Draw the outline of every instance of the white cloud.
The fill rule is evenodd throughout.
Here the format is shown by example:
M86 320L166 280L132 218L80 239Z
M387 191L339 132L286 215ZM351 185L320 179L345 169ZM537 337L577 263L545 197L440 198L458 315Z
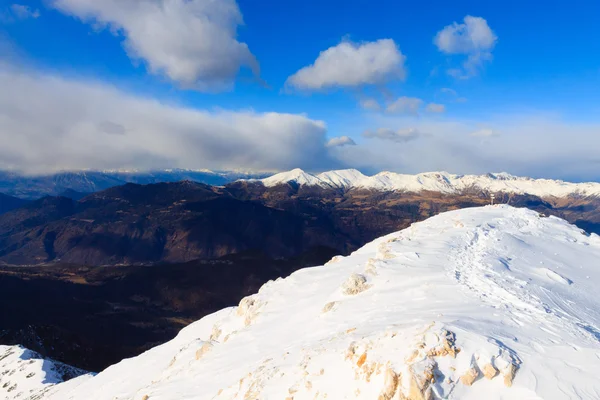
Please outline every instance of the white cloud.
M34 18L35 19L39 17L40 16L40 12L38 9L34 9L28 6L19 4L14 4L10 7L12 12L17 18L22 19Z
M436 96L436 98L439 98L447 102L462 103L467 102L467 99L458 95L457 91L451 88L441 88L439 91L439 95Z
M347 41L343 41L337 45L321 52L315 62L311 65L303 68L288 78L285 86L303 90L317 90L340 87L353 87L382 84L394 80L404 80L406 73L404 65L405 57L392 39L383 39L373 42L367 42L358 44Z
M367 171L392 170L410 173L437 170L444 170L455 173L479 173L505 171L518 175L584 180L599 180L600 122L585 124L566 121L552 115L529 112L525 116L509 114L471 120L451 120L424 116L418 119L379 113L368 114L350 122L348 132L363 126L393 126L396 130L382 129L363 134L369 139L356 146L351 145L327 147L327 132L325 124L302 115L245 111L212 111L184 107L126 93L110 85L30 72L24 69L0 67L0 169L13 168L32 173L66 169L159 168L188 168L282 170L298 167L313 171L345 167L361 168ZM494 144L490 146L490 131Z
M447 26L437 33L434 41L440 51L450 54L472 54L490 50L496 45L497 37L488 25L487 21L481 17L465 16L463 24L454 23Z
M496 43L498 38L489 26L486 20L480 17L466 16L462 25L456 22L443 28L434 38L434 42L440 51L446 54L458 54L467 55L467 59L462 64L460 68L452 68L448 70L448 74L458 79L467 79L478 74L485 63L492 60L492 51Z
M489 128L484 128L475 131L470 134L471 136L476 137L490 137L497 136L500 134L499 133Z
M391 141L399 143L402 143L414 140L423 135L417 129L411 128L397 130L393 130L388 128L380 128L374 131L368 130L363 133L363 137L368 138L372 138Z
M337 167L326 149L326 127L324 122L313 120L301 115L247 111L208 111L174 105L125 93L112 86L100 83L69 79L59 76L29 72L0 66L0 169L13 168L31 173L89 168L94 169L125 168L190 168L274 170L301 167L311 170Z
M237 27L243 23L242 15L235 0L100 0L50 0L50 4L63 13L75 16L96 26L108 25L113 33L125 36L124 46L130 58L144 60L149 71L154 74L163 75L184 87L205 91L223 90L230 88L241 67L249 67L257 77L260 66L246 44L237 40Z
M446 109L445 105L441 104L433 103L429 103L426 108L426 111L432 113L443 113L447 110Z
M385 115L370 116L371 123L380 126L394 126L400 131L407 132L411 129L422 133L417 140L408 141L399 146L391 146L388 140L366 140L359 146L344 147L336 156L347 165L370 173L387 170L415 173L427 171L444 171L461 174L479 174L505 171L516 175L582 181L600 181L600 156L597 150L600 146L600 120L590 123L578 123L571 120L564 120L555 115L542 112L530 111L525 115L507 113L475 119L444 119L424 117L417 120ZM484 131L475 136L471 134L478 131Z
M336 137L332 138L326 143L326 147L341 147L349 145L353 145L352 146L356 145L355 141L351 138L347 136L342 136L340 137Z
M359 105L360 103L361 108L371 111L377 111L381 110L381 106L378 101L372 98L363 98L364 99L361 99Z
M418 115L419 110L423 103L422 99L402 96L387 106L386 110L388 113L401 114Z

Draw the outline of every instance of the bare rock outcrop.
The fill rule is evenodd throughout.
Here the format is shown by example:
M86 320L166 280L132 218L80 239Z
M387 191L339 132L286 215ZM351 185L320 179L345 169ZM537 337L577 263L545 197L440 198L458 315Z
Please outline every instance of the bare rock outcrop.
M205 354L212 350L213 346L214 347L212 343L208 342L204 342L200 348L196 351L195 356L196 360L200 360Z
M363 275L354 273L342 284L342 292L346 295L356 295L366 290L371 286L367 282L367 278Z
M242 299L239 304L236 312L238 316L243 317L245 326L250 325L257 316L259 312L259 310L263 305L255 294L251 296L248 296Z

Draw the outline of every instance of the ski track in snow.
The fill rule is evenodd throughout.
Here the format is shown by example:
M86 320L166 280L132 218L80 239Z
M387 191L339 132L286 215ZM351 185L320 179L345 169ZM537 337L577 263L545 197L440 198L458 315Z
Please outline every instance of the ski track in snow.
M551 315L550 323L546 323L542 326L551 332L568 329L574 334L581 333L600 341L600 330L584 322L587 315L582 319L578 317L572 306L573 302L565 302L551 290L542 286L534 286L539 292L533 293L528 289L532 286L528 282L506 273L511 271L511 265L512 259L507 260L497 255L498 251L494 246L494 242L502 241L501 236L509 236L517 240L523 240L514 236L515 232L496 229L489 222L477 227L466 246L453 249L452 259L456 260L454 267L454 277L465 288L475 294L483 301L497 308L504 307L515 316L515 322L522 324L531 323L531 315L546 313ZM541 276L545 276L554 282L565 285L574 284L571 280L554 271L544 267L539 267L538 271ZM518 233L522 234L527 231L527 226L521 226ZM501 266L492 266L492 261L500 262Z
M458 399L465 400L600 399L600 333L600 301L596 296L600 279L600 236L585 234L559 218L545 218L532 211L501 206L450 211L376 240L347 257L337 256L324 266L300 270L285 279L267 282L258 293L243 299L237 307L228 308L208 316L182 330L174 340L111 367L92 378L79 378L51 387L44 397L53 400L272 400L361 399L393 400Z

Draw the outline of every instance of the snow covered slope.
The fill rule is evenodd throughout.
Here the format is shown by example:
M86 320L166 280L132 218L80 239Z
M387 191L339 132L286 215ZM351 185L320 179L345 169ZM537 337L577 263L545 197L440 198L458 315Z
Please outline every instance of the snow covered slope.
M82 370L65 365L61 363L43 359L41 355L37 353L26 349L20 346L4 346L0 345L0 399L34 399L43 397L43 394L55 385L69 379L79 376L82 381L91 377L91 375L82 376L87 373Z
M558 180L538 179L523 177L518 177L503 173L480 175L456 175L445 172L432 172L413 175L408 175L389 172L382 172L373 176L366 176L356 170L346 170L325 172L315 176L298 169L274 175L268 178L254 181L262 182L265 186L270 187L291 182L301 185L309 185L327 188L360 189L412 192L431 191L449 194L462 192L473 189L491 192L500 192L520 194L529 194L544 197L552 196L557 197L564 197L573 195L582 196L593 196L600 197L600 183L571 183Z
M53 387L47 395L50 399L164 400L303 399L419 399L600 399L600 342L600 236L590 235L560 219L543 217L533 211L500 205L447 212L371 243L347 257L336 257L324 266L300 270L289 277L265 284L258 293L241 301L239 306L222 310L184 328L174 340L111 367L89 380L78 379Z
M319 186L326 187L330 187L326 182L311 174L308 173L298 168L293 170L276 174L270 177L264 179L258 180L249 180L252 181L257 181L262 182L265 186L270 187L276 186L282 184L290 183L294 183L298 185Z
M332 187L341 188L349 188L354 186L358 182L368 177L364 175L359 171L355 169L347 169L345 170L340 170L325 172L316 176L322 182Z

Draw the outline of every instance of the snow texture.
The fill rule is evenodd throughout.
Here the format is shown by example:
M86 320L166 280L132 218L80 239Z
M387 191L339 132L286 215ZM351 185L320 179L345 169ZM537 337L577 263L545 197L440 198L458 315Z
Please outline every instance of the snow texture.
M44 394L55 385L71 378L79 376L82 381L91 377L87 372L55 361L43 359L41 355L37 353L19 346L8 346L0 345L0 399L38 399L43 398Z
M300 270L285 279L267 282L257 293L242 300L238 307L226 308L184 328L174 340L110 367L93 378L80 378L51 387L44 397L54 400L82 399L131 400L248 400L361 399L394 400L457 399L468 400L519 399L600 399L600 299L597 294L600 281L600 236L588 234L556 217L545 217L530 210L500 205L447 212L371 242L348 257L337 257L324 266Z
M348 190L353 189L360 189L384 191L396 191L417 193L424 191L429 191L452 194L473 190L519 194L529 194L544 197L591 196L600 197L600 183L573 183L555 180L518 177L505 173L501 173L481 175L457 175L444 172L432 172L413 175L400 174L391 172L382 172L373 176L366 176L354 169L324 172L318 175L312 175L299 169L277 174L265 179L249 181L261 182L268 187L291 183L299 185L315 186Z

